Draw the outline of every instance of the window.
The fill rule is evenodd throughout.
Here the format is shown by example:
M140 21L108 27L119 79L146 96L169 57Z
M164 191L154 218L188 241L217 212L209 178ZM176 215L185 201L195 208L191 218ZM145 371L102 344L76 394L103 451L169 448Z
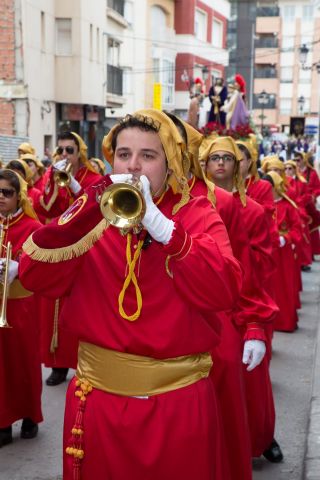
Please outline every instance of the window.
M280 113L284 115L290 115L292 111L292 99L290 98L284 98L280 99Z
M126 1L124 7L124 16L127 22L131 25L133 24L133 2Z
M293 49L295 44L295 37L293 36L283 36L282 41L282 48L285 49Z
M223 24L220 20L213 19L212 24L212 45L218 48L223 48Z
M119 66L120 60L120 43L115 40L116 39L110 38L108 40L107 62L109 65L118 66Z
M93 59L93 26L94 25L90 24L90 30L89 47L89 58L91 62Z
M173 104L174 98L174 63L173 61L164 59L163 62L163 70L162 93L162 100L164 104L169 104L169 105Z
M293 67L281 67L280 80L284 83L291 83L293 80Z
M96 45L97 53L96 51L97 57L98 58L96 58L99 63L100 59L100 30L101 29L97 28L96 33Z
M314 14L314 10L313 5L305 5L301 8L303 8L302 13L302 20L305 21L309 21L313 19Z
M311 69L307 70L300 68L299 73L299 83L302 84L310 84L311 82L311 76L312 72Z
M151 9L151 31L152 39L157 40L167 40L166 35L166 15L164 11L161 7L156 6L152 6Z
M196 38L202 41L206 41L207 39L207 16L205 12L201 10L197 9L195 11L195 20L194 33Z
M294 21L295 17L295 6L293 5L284 5L282 11L282 17L285 22L290 22Z
M41 51L44 52L46 48L46 38L45 31L46 33L45 24L45 13L43 12L41 12Z
M67 56L72 55L72 24L71 19L67 18L56 18L56 55Z

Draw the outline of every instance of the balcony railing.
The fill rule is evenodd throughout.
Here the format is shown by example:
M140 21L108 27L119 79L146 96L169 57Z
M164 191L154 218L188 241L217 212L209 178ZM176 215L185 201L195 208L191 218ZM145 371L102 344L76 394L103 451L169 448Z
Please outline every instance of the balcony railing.
M273 37L262 37L256 40L255 45L256 48L278 48L279 44L278 39L272 36Z
M255 78L277 78L277 69L272 67L261 67L257 68L256 66L254 74Z
M124 16L124 4L125 4L124 0L108 0L107 3L108 7L111 8L121 15Z
M258 17L278 17L280 14L280 10L278 6L261 6L257 8L256 15Z
M272 109L276 108L276 95L274 94L269 94L268 100L266 104L261 105L258 100L259 96L259 94L254 94L253 99L253 108L258 110L263 108L264 110L267 109Z
M107 92L113 94L121 96L123 95L123 71L121 68L108 64L107 67Z

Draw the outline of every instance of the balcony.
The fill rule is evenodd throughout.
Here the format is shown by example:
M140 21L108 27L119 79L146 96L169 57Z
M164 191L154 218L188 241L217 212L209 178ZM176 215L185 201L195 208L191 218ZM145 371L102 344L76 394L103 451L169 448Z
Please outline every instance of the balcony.
M280 10L278 6L261 6L257 8L256 12L256 16L259 17L278 17L280 14Z
M263 36L261 37L255 41L255 47L258 48L278 48L279 44L278 39L273 36Z
M107 93L116 95L121 96L123 95L123 71L121 68L108 64L107 67Z
M115 11L122 16L124 16L124 4L125 4L124 0L108 0L107 2L107 6Z
M276 95L274 94L267 94L269 95L268 98L267 103L263 104L263 108L264 110L268 109L272 109L276 108ZM254 94L253 97L253 108L258 110L260 109L261 111L262 107L258 100L260 94Z
M257 67L256 65L254 74L255 78L277 78L277 69L273 67L264 66L260 67Z

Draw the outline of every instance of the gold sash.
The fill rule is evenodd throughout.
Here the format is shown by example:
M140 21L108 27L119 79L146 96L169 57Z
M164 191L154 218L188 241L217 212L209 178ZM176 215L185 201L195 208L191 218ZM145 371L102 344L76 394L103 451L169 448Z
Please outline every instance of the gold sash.
M194 383L203 378L208 377L212 364L212 359L210 353L202 353L166 359L156 359L107 349L84 342L80 342L78 353L78 363L76 375L80 381L87 381L90 385L106 392L127 396L149 396L163 393L178 389Z

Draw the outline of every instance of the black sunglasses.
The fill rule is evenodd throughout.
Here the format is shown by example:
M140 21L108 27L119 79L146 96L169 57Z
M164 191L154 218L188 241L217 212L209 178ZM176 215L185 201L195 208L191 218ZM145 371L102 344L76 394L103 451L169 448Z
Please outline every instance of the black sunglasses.
M12 198L14 194L16 191L14 189L0 188L0 193L6 198Z
M64 150L65 150L67 154L71 154L70 155L74 153L74 147L70 146L63 147L59 146L56 151L57 151L57 154L60 155L62 154Z

